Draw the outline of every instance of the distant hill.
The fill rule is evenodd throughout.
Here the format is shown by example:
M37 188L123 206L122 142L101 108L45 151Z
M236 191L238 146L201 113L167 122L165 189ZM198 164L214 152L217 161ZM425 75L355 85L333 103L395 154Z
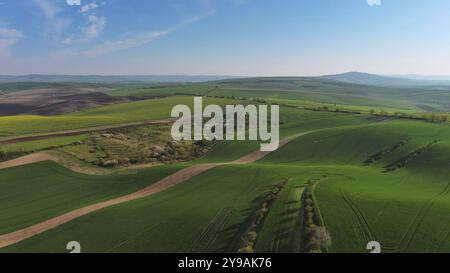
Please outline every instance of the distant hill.
M6 75L0 75L0 83L46 83L50 84L67 83L107 84L142 84L175 83L185 83L218 82L230 80L237 82L241 80L248 83L252 81L252 78L230 76L208 76L198 75L194 76L176 75L116 75L112 76L106 75L43 75L37 74L35 75L22 75L18 76ZM307 81L315 79L319 81L323 80L334 81L338 81L342 83L383 87L403 87L426 86L450 86L450 78L442 77L432 77L413 75L389 76L378 75L358 72L350 72L342 74L330 75L316 77L269 77L270 81L277 79L284 82L283 86L298 82L300 80ZM264 82L264 78L256 78L259 83Z
M450 76L442 75L421 75L411 74L408 74L404 75L391 75L392 77L401 78L405 78L414 80L427 81L443 81L449 83L450 81Z
M330 75L319 77L325 79L334 80L347 83L366 85L381 86L406 86L429 85L433 85L433 83L405 78L398 78L394 77L377 75L365 73L357 72L350 72L341 74L334 75Z
M139 75L123 76L112 76L90 75L85 75L81 76L77 75L26 75L16 76L0 75L0 83L21 82L33 82L40 83L38 82L53 83L125 83L191 83L221 80L235 78L230 76L200 76L157 75L143 76Z
M393 77L395 76L386 76L357 72L342 73L344 74L331 75L319 77L319 78L333 80L348 83L359 84L363 85L384 86L400 87L417 86L429 86L446 85L450 85L450 81L438 80L433 80L425 78L413 77L415 78L409 78L405 76Z
M416 111L441 112L447 112L450 108L450 85L434 85L427 81L423 82L406 79L402 79L359 73L319 77L273 77L245 78L230 80L224 80L216 82L216 89L208 93L208 95L217 96L249 97L262 98L300 100L336 104L355 105L371 107L386 107L398 109L408 109ZM350 80L357 83L349 83Z

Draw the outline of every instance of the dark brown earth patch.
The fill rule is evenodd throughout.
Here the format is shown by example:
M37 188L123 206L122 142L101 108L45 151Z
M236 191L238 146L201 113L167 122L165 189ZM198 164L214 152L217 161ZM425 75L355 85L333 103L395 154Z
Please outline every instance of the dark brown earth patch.
M0 96L0 116L22 115L26 114L31 115L42 115L47 116L64 114L107 105L136 101L146 99L151 99L151 97L141 98L143 97L116 97L110 96L102 92L102 88L61 87L56 88L38 89L4 94Z

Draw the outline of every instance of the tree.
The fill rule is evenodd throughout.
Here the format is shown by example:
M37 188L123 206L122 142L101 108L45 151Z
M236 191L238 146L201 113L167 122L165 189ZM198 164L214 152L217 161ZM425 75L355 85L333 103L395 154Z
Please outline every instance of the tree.
M317 226L311 230L309 245L310 250L320 250L327 247L331 245L331 236L328 232L324 227Z
M257 232L253 231L250 231L247 235L247 237L248 241L252 242L256 241L258 235Z

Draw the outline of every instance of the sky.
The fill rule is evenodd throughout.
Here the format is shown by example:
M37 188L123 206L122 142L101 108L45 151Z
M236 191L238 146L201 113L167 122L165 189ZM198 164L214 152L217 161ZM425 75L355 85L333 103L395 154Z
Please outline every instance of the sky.
M400 74L450 75L450 1L446 0L0 0L0 74L7 75L39 74L106 75L221 75L244 76L310 76L355 71L389 75Z

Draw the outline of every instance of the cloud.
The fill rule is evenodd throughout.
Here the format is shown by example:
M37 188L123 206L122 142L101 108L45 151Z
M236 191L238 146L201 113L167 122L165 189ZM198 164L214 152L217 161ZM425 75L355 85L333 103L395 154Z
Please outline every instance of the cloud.
M103 2L99 4L98 5L95 1L93 2L82 6L80 10L81 13L85 13L89 11L93 10L97 8L105 5L106 3L107 2Z
M68 26L70 22L70 18L64 17L58 16L58 13L62 12L61 11L60 6L56 4L57 2L49 0L32 0L44 14L48 21L48 25L46 30L44 31L51 32L56 32L56 33L60 32Z
M196 22L204 19L214 14L216 12L213 10L209 11L209 12L196 16L191 17L174 27L165 30L148 32L144 32L128 38L117 40L108 41L81 52L81 56L82 55L90 57L95 57L120 51L145 45L152 42L157 39L170 34L176 31L185 26Z
M98 37L103 31L106 26L107 21L105 17L98 17L94 15L89 15L88 18L88 25L82 28L81 29L81 33L77 35L72 35L65 38L62 42L64 44L85 43L90 41Z
M178 28L183 26L186 25L200 21L215 14L216 11L213 9L212 9L207 12L196 16L193 16L184 21L180 24L179 23Z
M81 7L80 12L83 13L87 12L87 11L95 9L99 7L99 5L94 2L93 2L89 4L87 4Z
M91 11L107 4L104 1L99 4L95 1L88 4L82 5L79 11L87 18L87 24L85 27L81 27L78 34L73 34L64 38L61 43L68 45L70 44L81 43L85 43L89 42L99 36L103 31L105 27L107 22L106 17L99 17L91 13Z
M106 18L104 17L98 17L94 15L90 15L88 18L89 25L87 27L83 28L83 32L86 40L87 38L88 40L96 38L104 29L106 25Z
M81 0L66 0L67 5L72 6L80 6L81 4Z
M54 16L59 12L59 8L52 2L47 0L33 0L33 1L41 10L48 19L52 19L56 17Z
M19 39L24 38L24 37L23 33L15 29L11 29L5 28L0 27L0 38L6 38Z
M149 43L163 36L167 35L174 30L165 30L163 31L158 31L142 33L133 37L125 39L105 42L90 49L81 52L82 55L90 57L95 57L119 51L144 45Z
M20 31L15 29L8 28L4 28L0 27L0 56L4 56L9 54L9 47L13 46L15 44L21 39L25 38L24 34Z
M382 2L381 4L381 0L367 0L367 4L370 6L381 6Z

